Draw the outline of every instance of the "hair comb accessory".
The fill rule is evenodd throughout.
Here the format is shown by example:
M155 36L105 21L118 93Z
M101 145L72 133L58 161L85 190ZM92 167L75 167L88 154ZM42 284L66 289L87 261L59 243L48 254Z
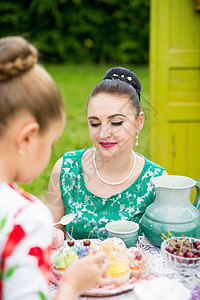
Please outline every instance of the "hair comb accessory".
M130 84L136 89L137 89L137 85L133 80L131 76L126 76L123 74L119 75L121 74L117 74L115 73L110 76L105 77L104 79L113 79L117 78L117 79L121 80Z
M117 79L132 86L136 92L139 98L139 102L140 100L141 82L137 75L131 70L123 67L116 67L109 69L105 74L102 80L107 80L107 79L116 81Z
M118 79L129 84L135 89L139 96L140 99L140 96L138 92L138 88L137 84L136 84L131 76L126 76L123 74L120 75L115 73L110 77L110 76L103 78L106 79Z

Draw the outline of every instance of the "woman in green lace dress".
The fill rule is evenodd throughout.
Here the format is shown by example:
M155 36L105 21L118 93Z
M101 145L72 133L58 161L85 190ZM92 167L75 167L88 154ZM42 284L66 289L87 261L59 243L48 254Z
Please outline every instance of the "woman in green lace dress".
M87 106L87 114L90 138L93 144L90 148L68 152L64 153L63 157L57 161L53 169L49 185L48 201L56 223L64 214L73 213L77 216L66 228L71 233L73 225L73 237L77 239L87 238L91 233L90 237L97 237L97 232L100 228L104 227L106 223L112 220L131 220L139 222L147 206L154 202L155 191L151 181L152 177L160 176L165 172L163 168L146 158L140 154L133 151L133 146L138 144L138 136L144 124L144 114L140 109L140 98L141 84L137 75L130 70L122 67L115 67L106 72L103 80L95 86L89 98ZM57 230L55 233L55 245L60 243L58 234L56 239Z

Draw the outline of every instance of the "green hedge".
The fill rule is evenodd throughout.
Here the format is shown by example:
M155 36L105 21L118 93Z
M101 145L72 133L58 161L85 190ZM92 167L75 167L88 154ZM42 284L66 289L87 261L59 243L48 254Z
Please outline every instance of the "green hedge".
M130 64L135 63L142 64L148 61L149 10L149 0L31 0L0 0L0 36L13 35L22 35L36 45L42 54L42 59L55 62L105 62Z

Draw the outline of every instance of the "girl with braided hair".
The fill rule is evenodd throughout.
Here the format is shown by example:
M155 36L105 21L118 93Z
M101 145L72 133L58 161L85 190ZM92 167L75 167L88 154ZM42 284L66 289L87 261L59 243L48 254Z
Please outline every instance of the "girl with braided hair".
M155 191L151 181L152 177L160 176L164 173L166 173L162 167L149 160L142 155L133 151L133 147L138 145L138 136L144 124L144 114L140 109L140 102L141 82L137 75L132 71L123 67L115 67L107 71L102 81L95 86L89 97L87 107L87 116L90 136L93 146L89 148L65 153L61 159L55 164L49 184L49 192L51 199L49 197L49 205L53 213L55 221L59 220L63 215L71 212L75 214L75 219L65 228L70 232L73 225L73 236L76 238L86 238L91 231L93 237L97 237L98 230L103 227L109 222L115 220L131 220L138 223L145 211L146 207L153 202L155 195Z
M60 138L65 124L65 111L61 96L54 81L44 69L37 64L37 49L21 37L7 37L0 39L0 276L0 299L8 300L22 300L51 299L49 293L50 271L50 253L52 242L53 219L48 207L37 198L22 191L14 182L29 183L42 172L49 160L53 144ZM78 295L91 288L109 282L104 275L108 267L103 253L96 253L80 260L71 265L64 274L60 283L55 300L76 299Z

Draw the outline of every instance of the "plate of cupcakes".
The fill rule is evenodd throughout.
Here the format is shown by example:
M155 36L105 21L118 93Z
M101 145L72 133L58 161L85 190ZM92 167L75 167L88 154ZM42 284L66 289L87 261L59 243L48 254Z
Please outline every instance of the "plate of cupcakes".
M71 239L66 241L57 249L52 251L52 281L54 284L58 284L63 272L67 269L69 265L93 251L97 251L100 250L104 252L109 262L109 266L107 273L112 279L112 285L93 288L85 293L84 296L102 297L121 294L132 290L135 284L143 279L151 277L149 274L149 267L148 256L146 252L140 248L135 247L127 248L124 242L118 238L108 238L103 241L90 239L82 240L75 240Z

